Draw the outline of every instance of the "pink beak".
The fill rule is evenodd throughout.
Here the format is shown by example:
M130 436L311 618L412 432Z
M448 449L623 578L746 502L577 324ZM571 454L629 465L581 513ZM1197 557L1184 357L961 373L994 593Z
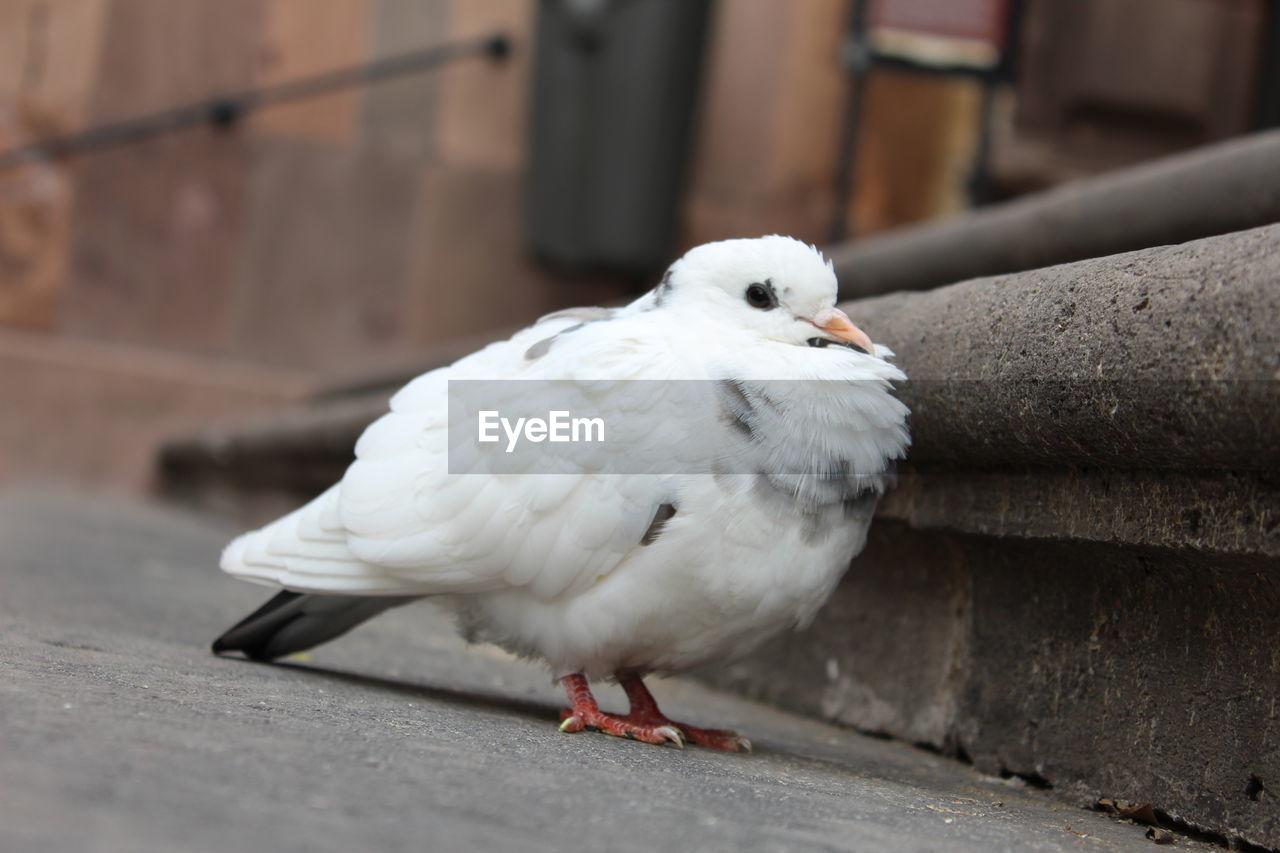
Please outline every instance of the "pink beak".
M858 346L870 354L874 354L874 346L870 338L852 322L846 314L837 308L825 308L820 311L809 320L814 326L838 339Z

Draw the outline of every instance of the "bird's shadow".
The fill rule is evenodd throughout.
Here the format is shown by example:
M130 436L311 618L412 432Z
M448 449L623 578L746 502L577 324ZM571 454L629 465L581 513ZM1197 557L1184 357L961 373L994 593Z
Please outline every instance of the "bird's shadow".
M305 672L331 680L360 687L390 692L419 699L472 708L477 710L515 714L538 722L559 721L560 704L548 704L506 695L473 690L426 685L383 676L351 672L297 661L257 661L250 659L238 659L242 663Z
M305 672L329 680L359 687L385 691L419 699L471 708L480 711L515 715L536 723L559 722L564 703L551 704L513 697L507 694L497 694L484 691L425 685L383 676L351 672L297 661L270 661L241 658L225 654L218 657L259 666ZM762 750L758 744L752 749L757 755L775 752L767 747ZM717 750L708 750L709 755L734 755Z

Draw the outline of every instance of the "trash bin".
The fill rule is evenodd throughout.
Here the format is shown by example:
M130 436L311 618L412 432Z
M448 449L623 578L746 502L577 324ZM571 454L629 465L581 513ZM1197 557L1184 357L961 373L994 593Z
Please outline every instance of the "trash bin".
M538 5L524 224L530 249L541 260L561 270L607 272L639 277L652 273L670 260L682 184L689 153L711 0L540 0Z

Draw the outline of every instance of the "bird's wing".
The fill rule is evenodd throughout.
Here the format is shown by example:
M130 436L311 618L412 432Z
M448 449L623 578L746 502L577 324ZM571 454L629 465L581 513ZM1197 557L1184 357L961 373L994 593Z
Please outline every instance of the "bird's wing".
M553 379L568 386L590 412L616 422L663 405L663 389L680 385L661 381L680 368L663 336L632 320L582 325L564 317L548 320L445 368L420 376L394 396L389 412L366 429L356 445L356 460L340 483L308 505L229 545L222 566L234 575L302 591L381 595L441 594L521 587L547 598L610 573L641 543L661 506L671 500L672 478L664 473L624 475L601 473L576 465L572 455L563 460L567 473L542 473L537 455L493 471L467 461L474 473L450 472L449 386L452 380L499 380L495 394L530 379ZM630 379L653 379L639 395Z

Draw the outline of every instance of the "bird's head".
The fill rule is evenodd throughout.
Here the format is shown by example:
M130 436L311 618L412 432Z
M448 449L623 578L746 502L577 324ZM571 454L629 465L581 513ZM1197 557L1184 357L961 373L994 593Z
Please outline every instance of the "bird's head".
M671 266L656 293L660 304L704 311L716 325L740 328L772 341L805 346L845 345L871 355L876 351L871 341L835 304L838 287L833 269L817 249L793 238L774 235L751 239L734 239L704 244L689 251Z

